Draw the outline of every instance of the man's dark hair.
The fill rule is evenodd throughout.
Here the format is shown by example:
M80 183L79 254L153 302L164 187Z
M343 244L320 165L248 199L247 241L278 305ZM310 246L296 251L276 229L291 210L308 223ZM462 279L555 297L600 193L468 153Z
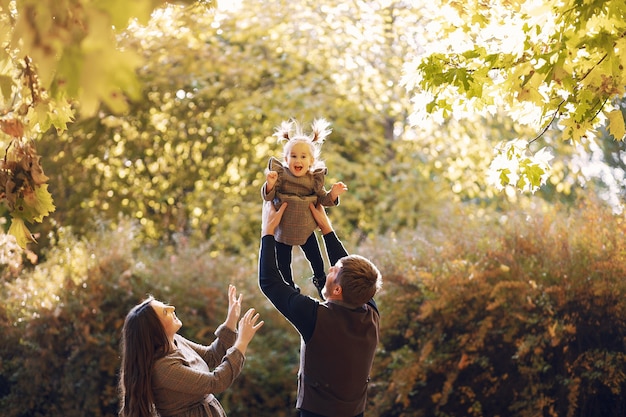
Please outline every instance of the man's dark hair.
M337 277L338 284L342 287L343 301L349 305L360 306L373 298L376 293L382 286L382 277L377 267L370 260L358 255L350 255L341 259L341 268Z

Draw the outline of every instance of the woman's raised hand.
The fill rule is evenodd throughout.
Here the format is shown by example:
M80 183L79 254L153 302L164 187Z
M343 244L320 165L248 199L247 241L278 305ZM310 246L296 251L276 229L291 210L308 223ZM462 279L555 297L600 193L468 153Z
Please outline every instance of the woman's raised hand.
M248 345L258 330L264 325L264 321L258 321L260 316L254 308L249 308L239 322L237 339L234 346L244 354Z
M239 319L241 312L242 293L237 296L236 286L229 284L228 293L229 304L226 322L225 321L225 325L232 330L235 331L237 330L237 322Z

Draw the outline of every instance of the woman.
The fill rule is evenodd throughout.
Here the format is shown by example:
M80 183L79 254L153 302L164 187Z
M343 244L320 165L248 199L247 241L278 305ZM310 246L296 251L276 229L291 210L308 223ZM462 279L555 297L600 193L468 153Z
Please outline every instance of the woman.
M233 285L228 285L229 306L226 320L215 332L217 337L210 346L202 346L186 339L177 333L183 324L175 315L175 308L150 297L133 308L126 317L122 332L121 347L121 371L119 384L121 407L119 417L149 417L157 415L164 417L204 417L226 416L225 412L214 395L229 387L242 370L247 346L257 331L264 323L254 309L249 309L239 321L242 295L237 296L236 289Z

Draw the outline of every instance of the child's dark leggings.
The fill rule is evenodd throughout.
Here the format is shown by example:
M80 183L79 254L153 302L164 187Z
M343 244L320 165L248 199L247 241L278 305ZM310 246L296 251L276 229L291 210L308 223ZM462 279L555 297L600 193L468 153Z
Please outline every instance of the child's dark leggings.
M313 271L313 276L319 279L325 278L324 263L319 245L316 238L315 233L312 233L304 244L300 246L304 253ZM291 265L292 261L292 246L277 242L276 243L276 249L278 266L285 282L289 284L290 286L295 287L292 274L292 269Z

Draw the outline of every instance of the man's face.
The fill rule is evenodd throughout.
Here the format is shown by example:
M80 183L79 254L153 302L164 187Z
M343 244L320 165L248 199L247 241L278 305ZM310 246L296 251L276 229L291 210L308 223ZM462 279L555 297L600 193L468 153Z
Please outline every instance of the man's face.
M330 299L341 300L342 296L341 287L337 281L338 276L341 269L342 265L341 261L338 261L335 265L330 267L327 274L325 284L322 290L322 294L324 299L329 300Z

